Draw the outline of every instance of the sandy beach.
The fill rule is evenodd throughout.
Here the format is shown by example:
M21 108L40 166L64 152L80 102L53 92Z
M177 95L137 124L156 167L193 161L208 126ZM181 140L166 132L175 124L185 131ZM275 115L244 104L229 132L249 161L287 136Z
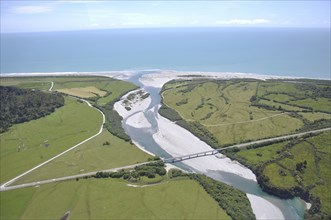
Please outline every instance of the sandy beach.
M294 77L277 76L267 75L262 75L250 73L246 73L224 72L195 72L164 70L163 70L156 73L146 74L142 76L139 80L140 82L146 86L160 88L167 82L173 79L191 79L199 77L204 78L223 79L246 78L258 79L260 80L273 79L296 78ZM192 77L194 75L197 77Z

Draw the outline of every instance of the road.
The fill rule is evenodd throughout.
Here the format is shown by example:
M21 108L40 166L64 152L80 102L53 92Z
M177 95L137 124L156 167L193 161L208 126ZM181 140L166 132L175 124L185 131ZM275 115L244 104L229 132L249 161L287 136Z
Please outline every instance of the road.
M221 149L217 149L209 151L201 152L195 154L185 155L178 157L163 159L164 162L172 162L172 160L177 160L177 162L184 160L192 159L197 157L208 156L216 154L224 150L229 149L236 147L245 147L250 145L263 143L267 142L287 139L295 137L299 137L308 134L320 133L321 132L331 130L331 127L322 129L295 134L291 135L287 135L279 137L266 139L262 140L239 144L227 147ZM46 180L38 181L30 183L23 184L11 186L6 186L10 183L3 184L0 188L0 191L4 191L17 189L21 188L37 186L38 185L57 182L75 179L77 178L81 178L94 175L99 171L91 172L69 176L57 178ZM154 161L145 162L121 167L119 167L100 171L104 172L115 172L122 169L128 169L133 168L136 166L147 164Z
M14 182L18 179L22 177L48 163L59 157L68 152L74 149L88 141L101 134L105 121L105 116L102 111L94 107L87 101L83 99L80 99L80 100L85 102L90 107L95 109L101 113L102 115L102 122L99 132L94 135L86 139L70 148L59 154L42 163L23 173L8 181L4 183L0 186L0 191L8 185L9 185ZM49 90L50 92L52 89L54 84L52 81L52 84Z
M55 82L51 81L51 87L49 88L49 92L51 92L54 85L54 83Z
M256 144L260 144L268 142L272 142L274 141L290 139L290 138L303 136L309 134L319 133L325 131L331 130L331 127L327 128L321 129L316 130L299 133L290 135L286 135L278 137L265 139L261 140L238 144L223 148L211 150L209 151L199 152L192 154L180 156L169 158L164 159L164 162L169 163L179 162L185 160L194 159L194 158L207 156L214 155L218 153L227 149L245 147Z
M69 176L51 179L39 181L28 183L18 185L10 186L6 186L2 185L0 188L0 191L14 190L15 189L30 187L36 186L44 184L57 182L69 180L73 180L73 179L86 177L94 175L98 172L101 172L99 171L92 171L94 172L83 173L85 174L80 174ZM130 169L140 165L142 165L154 162L156 161L148 161L150 162L145 162L131 165L120 167L104 170L100 170L103 172L115 172L122 169Z

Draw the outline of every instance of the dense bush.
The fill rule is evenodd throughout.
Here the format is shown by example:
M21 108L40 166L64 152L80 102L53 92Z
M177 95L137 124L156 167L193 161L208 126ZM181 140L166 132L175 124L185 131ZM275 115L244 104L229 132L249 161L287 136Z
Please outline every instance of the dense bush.
M163 103L159 110L159 114L168 119L175 122L178 121L182 120L181 116L178 113L178 112L168 107L164 104Z
M43 117L55 111L55 109L60 107L64 105L64 98L60 94L54 93L48 93L36 90L31 90L23 89L12 87L6 87L0 86L0 98L1 102L0 109L0 133L8 130L11 125L25 122Z
M170 178L174 178L182 176L186 176L186 174L184 174L181 170L177 169L170 169L168 172L168 174Z
M144 165L136 166L133 171L127 170L122 170L115 172L101 172L103 171L98 172L93 176L96 178L122 178L131 181L135 182L141 177L145 176L149 178L155 178L156 175L164 176L166 174L166 170L165 170L163 161L156 161Z
M314 130L330 127L331 125L331 119L319 119L321 120L317 120L313 122L309 122L305 124L302 128L298 129L298 131L302 132Z
M233 220L244 220L255 219L255 216L253 212L249 201L245 193L241 191L230 186L215 180L204 175L196 174L191 174L190 177L195 180L199 182L199 183L212 198L218 203L220 207L222 207Z
M125 131L122 127L122 119L123 119L113 108L113 103L109 103L103 107L99 107L105 115L105 126L107 130L115 136L120 138L126 141L130 141L131 139L125 132Z

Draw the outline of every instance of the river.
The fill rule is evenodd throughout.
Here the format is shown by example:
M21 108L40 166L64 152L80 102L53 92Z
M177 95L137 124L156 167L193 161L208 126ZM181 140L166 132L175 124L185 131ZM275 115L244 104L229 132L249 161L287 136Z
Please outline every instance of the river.
M305 205L303 201L297 198L289 200L280 199L263 192L257 183L255 175L247 168L242 165L227 158L219 159L214 156L208 156L176 163L174 165L188 171L192 171L202 173L214 179L228 184L245 192L250 200L254 212L257 218L262 219L276 219L280 218L291 219L302 219L304 213ZM133 141L149 152L164 158L174 156L178 156L178 151L166 147L172 144L178 144L172 142L179 141L184 141L196 146L201 147L201 151L212 149L207 144L199 140L189 132L170 121L164 118L157 113L160 105L161 98L159 94L160 88L156 87L146 86L139 81L140 77L151 72L145 71L141 71L126 80L129 81L146 90L150 95L151 100L148 108L142 111L144 116L151 126L147 128L138 128L128 125L127 120L135 114L131 115L123 119L123 127ZM162 144L163 139L168 139L166 143ZM180 137L176 137L179 130L180 132ZM170 133L175 130L176 133ZM135 113L141 113L141 111Z

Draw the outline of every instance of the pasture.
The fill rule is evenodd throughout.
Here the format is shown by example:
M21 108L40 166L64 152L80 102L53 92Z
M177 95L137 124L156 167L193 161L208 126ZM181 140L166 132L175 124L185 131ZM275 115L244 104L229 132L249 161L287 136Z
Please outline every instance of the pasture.
M1 183L6 181L22 173L27 170L95 134L99 131L101 125L102 119L100 112L73 98L67 96L65 105L49 116L36 120L21 124L17 124L8 132L1 134ZM141 151L133 145L114 136L105 130L101 135L79 147L72 152L57 159L44 167L40 168L26 176L21 181L37 180L40 178L51 178L63 175L70 175L82 172L93 171L131 164L138 162L146 161L150 156ZM46 91L50 88L52 82L54 82L53 90L60 90L82 98L87 94L92 95L98 98L90 101L91 103L102 101L110 102L118 98L122 94L137 87L130 83L106 77L71 77L66 76L62 77L35 77L3 78L0 85L13 86L34 89L42 89ZM106 142L110 143L110 145L102 145Z
M331 177L330 173L331 167L331 130L309 138L301 139L289 145L289 141L270 145L254 149L243 149L236 153L235 159L239 160L240 162L253 168L256 172L260 172L269 178L269 183L274 187L291 191L293 187L299 187L308 190L315 199L319 198L321 205L321 211L331 216L331 197L330 193L331 189ZM261 169L261 171L257 171L257 169Z
M250 81L230 80L226 81L218 80L195 80L191 81L177 81L165 85L162 95L164 104L177 111L182 118L188 122L196 121L207 130L217 139L220 146L271 137L283 135L294 132L298 129L303 126L302 120L292 117L288 114L278 109L268 109L262 108L252 105L252 97L256 95L260 82L256 81Z
M1 134L1 146L0 150L1 168L1 183L2 183L45 161L69 148L95 134L99 131L102 121L102 114L85 103L78 102L75 98L66 97L65 100L65 105L46 117L20 124L15 125L7 132Z
M171 81L165 84L162 90L163 103L170 108L175 110L183 120L189 123L194 122L200 125L198 130L203 130L217 140L219 146L233 144L294 133L303 127L322 119L331 120L331 102L328 91L331 87L326 85L321 86L319 81L307 84L303 84L279 81L265 81L238 79L230 80L221 80L197 79L195 80L183 80ZM192 131L196 130L193 125Z
M77 148L56 159L25 176L19 179L14 185L24 183L33 182L39 180L51 179L53 178L67 176L94 171L109 169L133 164L146 161L152 157L147 154L128 142L114 136L105 129L100 135L86 142Z
M79 97L84 98L89 98L97 96L101 96L101 97L106 95L108 93L97 88L92 86L87 86L89 87L72 88L68 89L60 89L56 90L56 91L70 95Z
M71 181L42 185L37 188L28 188L9 191L1 192L1 219L59 219L63 216L65 212L70 211L70 219L231 219L204 190L195 180L183 179L165 181L155 185L147 185L144 187L136 187L128 186L125 181L116 179L84 179L77 181Z
M91 98L97 95L102 96L98 99L96 104L102 106L114 100L122 95L128 91L138 88L131 83L107 77L87 76L56 76L52 77L27 77L5 78L1 79L0 85L7 86L14 86L23 88L38 89L47 91L50 87L52 81L54 84L53 91L61 90L65 93L74 92L74 94L70 94L83 98L89 98L85 96L87 95Z

